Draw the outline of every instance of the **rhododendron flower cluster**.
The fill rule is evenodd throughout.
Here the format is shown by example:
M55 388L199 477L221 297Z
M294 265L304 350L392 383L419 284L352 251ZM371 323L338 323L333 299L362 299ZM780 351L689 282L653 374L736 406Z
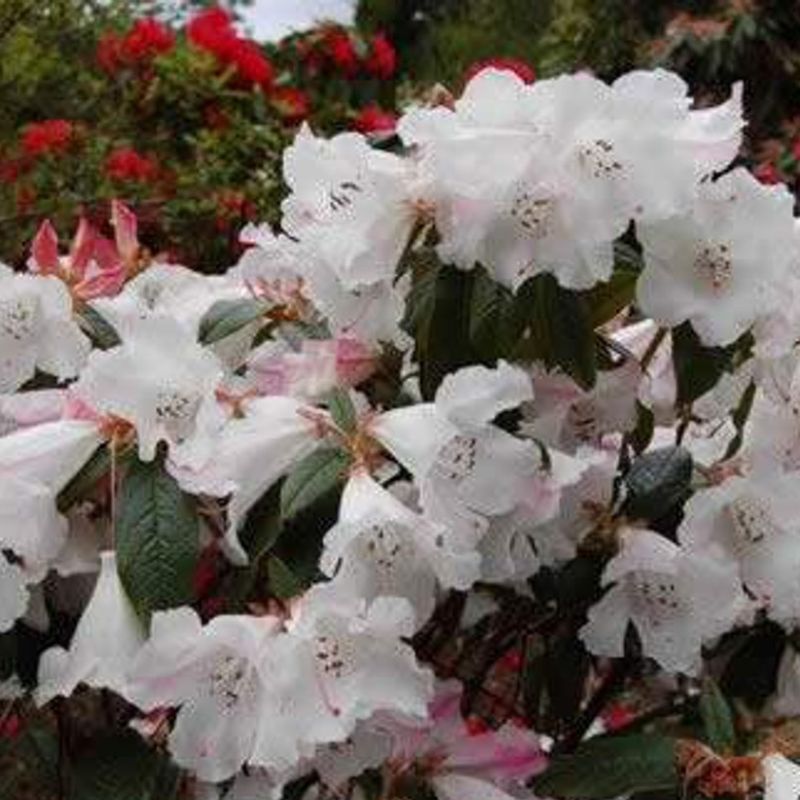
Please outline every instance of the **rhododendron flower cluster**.
M665 71L628 73L610 85L583 73L529 83L515 69L481 68L452 106L413 107L398 120L398 148L350 132L323 139L305 125L284 155L285 198L279 227L248 225L240 236L246 251L222 276L206 276L150 256L138 243L135 215L115 203L113 243L82 222L67 255L49 222L37 234L26 273L0 273L0 632L32 626L43 632L36 679L24 687L41 707L89 688L112 691L137 732L192 776L195 797L278 797L285 786L344 796L377 780L381 798L435 796L443 800L582 795L570 777L586 758L613 772L608 797L643 789L690 786L707 797L765 788L769 800L797 790L796 746L771 727L775 715L800 714L800 660L791 636L800 618L799 410L800 401L800 235L791 196L734 165L744 126L739 85L721 105L696 109L681 78ZM749 727L745 754L736 756L733 714L715 680L758 635L775 642L774 681ZM213 10L190 33L197 45L217 50L229 44ZM72 635L46 638L51 616L64 612L78 616ZM633 778L614 760L627 745L649 765ZM94 589L63 606L75 576L96 575ZM614 699L627 711L612 737L602 735ZM670 721L660 734L620 735L662 719Z

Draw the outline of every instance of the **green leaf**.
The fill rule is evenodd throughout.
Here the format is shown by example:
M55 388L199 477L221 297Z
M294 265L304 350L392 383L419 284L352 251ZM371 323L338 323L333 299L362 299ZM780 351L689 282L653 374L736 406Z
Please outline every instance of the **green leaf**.
M348 392L343 389L337 388L328 393L325 399L327 406L335 424L343 431L347 433L351 433L356 429L357 421L357 411Z
M199 330L199 341L206 345L219 341L233 334L262 317L266 309L263 303L254 299L241 299L239 300L221 300L214 303L201 320Z
M686 499L689 493L693 467L692 455L682 447L668 447L649 452L634 460L625 478L629 494L626 505L627 513L632 516L652 520L659 520L676 505Z
M269 558L267 565L267 575L269 583L270 593L275 597L279 599L289 599L302 593L306 587L300 580L281 559L274 555Z
M85 498L98 482L110 472L111 466L111 454L109 448L101 445L95 452L90 459L59 494L57 500L58 509L63 513L80 500ZM118 457L117 466L121 465L128 458L123 456L122 460Z
M525 336L519 345L516 355L525 359L542 360L547 368L559 367L585 389L590 389L596 381L597 361L594 331L585 299L578 293L562 289L552 275L544 274L527 281L518 292L516 303L525 317L528 326Z
M474 275L449 266L440 266L431 256L423 257L418 255L419 262L414 269L414 281L408 301L407 312L402 326L415 338L415 356L420 368L420 383L423 399L432 400L440 383L448 374L477 360L470 339L470 300Z
M95 309L91 306L85 305L81 310L78 317L80 326L90 338L95 347L105 350L119 345L121 340L114 326Z
M711 677L706 677L703 682L703 686L699 704L699 708L703 723L706 739L711 748L721 754L733 754L736 744L736 737L733 714L729 705L716 682Z
M636 426L629 436L629 441L635 454L639 455L645 451L652 440L655 428L655 420L653 412L642 404L637 399L636 404Z
M677 386L677 403L681 405L690 403L712 389L731 365L732 353L732 346L727 348L703 346L690 324L686 322L672 331L673 361Z
M135 461L126 473L120 494L116 530L116 542L119 574L126 591L139 614L146 620L154 610L173 608L191 602L193 598L192 578L199 556L199 526L194 500L183 493L175 480L166 471L160 459L147 463Z
M571 755L555 756L547 770L537 778L534 784L535 793L540 797L577 798L588 800L603 800L635 792L672 788L677 785L678 778L675 766L674 740L654 733L613 737L600 737L588 740Z
M623 243L616 243L615 248L615 268L609 280L598 284L583 294L589 310L592 327L596 328L610 320L634 301L636 284L643 267L641 255L631 247Z
M76 760L72 775L70 800L168 800L175 795L177 768L169 764L166 758L147 746L135 732L120 732L98 739L89 751ZM168 792L172 785L172 795Z
M476 270L472 289L469 319L469 329L470 339L478 354L486 360L493 361L511 352L521 337L525 326L525 319L520 309L515 303L514 296L510 290L491 279L482 268Z
M343 482L351 460L347 452L334 448L323 448L310 454L290 473L284 482L281 491L281 514L284 519L292 518L316 502Z
M736 434L727 447L723 460L731 459L739 450L743 444L744 436L744 430L752 410L756 392L756 386L755 382L751 381L743 393L741 398L737 406L733 411L731 416L736 432Z

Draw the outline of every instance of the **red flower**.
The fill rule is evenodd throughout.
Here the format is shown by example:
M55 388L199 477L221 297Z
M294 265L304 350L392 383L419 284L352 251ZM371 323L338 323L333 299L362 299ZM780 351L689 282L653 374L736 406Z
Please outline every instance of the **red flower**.
M127 63L139 63L149 61L160 55L168 52L174 47L175 37L172 31L162 23L152 18L144 18L136 21L131 29L122 40L120 49L122 57Z
M290 125L298 124L308 117L310 110L310 99L307 93L294 87L276 87L271 94L272 105L284 121Z
M354 121L353 126L356 130L364 134L375 133L379 132L386 133L393 132L396 126L397 120L396 116L391 112L385 111L376 105L371 105L362 109Z
M228 12L219 7L211 7L199 13L189 21L186 30L188 40L197 47L213 54L222 60L226 61L230 58L230 54L235 45L238 38L232 23L232 19Z
M754 171L755 177L761 182L768 185L772 185L782 182L782 178L780 172L774 164L769 162L763 162L756 167Z
M397 57L395 49L391 43L385 35L381 33L375 36L372 41L370 54L364 65L368 73L380 79L387 80L391 78L395 73L397 61Z
M241 39L237 43L232 53L229 63L235 65L240 79L249 84L258 85L265 89L271 86L274 75L273 67L261 50L257 43L249 40Z
M334 67L347 76L351 77L356 74L359 68L359 60L350 36L342 30L331 30L326 34L324 42L325 50Z
M102 70L110 74L117 72L122 65L122 57L121 52L122 40L114 31L108 31L102 35L98 43L96 51L96 58L98 63Z
M522 60L510 58L493 58L479 61L474 63L467 71L464 82L468 82L478 74L485 69L491 68L513 72L523 81L529 84L534 82L536 75L534 68Z
M27 125L22 134L21 144L24 151L27 155L37 157L44 154L64 154L71 144L74 132L74 125L67 120L55 119Z
M187 37L193 45L214 55L222 65L235 67L238 78L243 82L268 88L273 81L273 67L261 50L258 44L250 40L239 37L234 27L231 16L223 8L213 7L199 13L187 24Z
M157 162L153 159L142 155L134 149L122 147L117 149L110 153L106 161L105 168L106 175L113 180L123 182L133 182L148 183L153 181L158 177L159 169Z
M25 165L22 159L0 159L0 183L11 184L15 183L25 170Z

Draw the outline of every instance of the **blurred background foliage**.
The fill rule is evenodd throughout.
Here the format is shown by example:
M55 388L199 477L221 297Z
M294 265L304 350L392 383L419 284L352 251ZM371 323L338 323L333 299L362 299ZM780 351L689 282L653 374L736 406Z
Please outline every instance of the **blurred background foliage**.
M188 40L186 24L212 3L191 0L1 0L0 5L0 251L7 262L22 265L33 232L44 217L51 217L65 239L81 214L105 226L109 198L119 196L133 204L142 221L146 243L200 269L221 270L237 259L239 229L249 219L276 221L281 197L280 154L304 118L323 133L355 128L368 133L390 130L399 105L420 100L436 82L458 93L472 65L500 58L523 61L541 78L585 68L609 80L634 67L666 66L682 73L701 102L712 102L727 94L732 81L744 79L749 130L746 155L765 182L784 180L797 187L800 158L800 3L783 0L359 0L354 30L324 24L278 43L251 43L234 23L247 0L224 4L232 17L201 46ZM135 26L156 17L166 32ZM118 52L120 44L134 46L133 55Z

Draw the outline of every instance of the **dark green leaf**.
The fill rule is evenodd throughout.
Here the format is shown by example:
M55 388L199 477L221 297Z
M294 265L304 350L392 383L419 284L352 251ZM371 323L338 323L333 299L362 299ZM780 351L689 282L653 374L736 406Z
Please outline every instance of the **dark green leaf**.
M716 682L710 677L706 677L703 682L703 686L699 706L704 728L706 739L712 749L721 754L733 754L736 744L736 736L733 715L729 705Z
M92 306L86 305L82 307L79 316L79 320L80 326L86 333L97 348L105 350L119 345L121 341L116 329L95 309Z
M302 593L306 588L302 581L297 577L281 559L276 556L270 556L267 565L267 573L269 584L270 593L275 597L279 599L289 599Z
M191 602L193 598L192 579L199 555L199 525L193 499L183 493L175 480L166 471L160 459L148 463L135 461L126 473L120 495L116 531L116 541L119 574L129 596L139 614L145 619L155 610L172 608Z
M786 635L781 627L773 623L767 623L748 631L734 653L727 662L720 683L722 690L727 697L741 698L756 707L760 707L763 702L776 691L778 669L787 644Z
M732 419L736 432L736 434L727 447L723 461L732 458L738 451L743 443L744 435L744 430L752 410L756 392L756 384L751 381L744 392L737 406L732 413Z
M170 794L163 791L165 785L173 787L173 798L177 771L162 755L147 746L137 734L131 731L117 733L99 739L90 750L77 759L72 774L70 800L169 800ZM173 776L171 782L167 775Z
M221 340L235 333L251 323L259 319L265 313L265 307L263 303L254 299L242 299L238 300L221 300L213 304L203 317L200 323L199 332L199 341L207 345Z
M724 372L730 368L733 351L731 347L725 348L703 346L690 324L687 322L674 329L672 334L674 367L677 385L677 401L679 405L690 403L709 391L718 383Z
M469 319L470 339L478 354L486 360L493 361L511 352L521 337L525 326L525 320L514 300L514 296L509 290L490 278L483 269L475 270Z
M325 398L326 404L335 424L344 432L349 433L355 430L357 423L357 412L350 396L346 390L337 388L327 394Z
M642 734L626 736L593 738L581 745L574 754L554 757L548 769L534 782L535 793L540 797L577 798L588 800L603 800L637 792L671 788L676 785L678 778L675 766L674 740L654 734Z
M681 447L668 447L648 452L634 460L625 478L629 494L626 508L629 515L657 521L677 505L685 500L689 494L693 465L691 454Z
M655 427L655 419L652 411L643 405L637 399L636 406L636 425L629 437L629 442L635 454L639 455L645 451L652 440Z
M344 482L350 461L349 455L343 451L335 448L323 448L310 454L288 475L281 489L281 514L284 519L292 518Z
M585 389L590 389L596 381L597 361L594 332L585 300L580 294L563 289L552 275L545 274L530 280L521 287L516 298L516 305L525 316L528 328L515 354L521 358L543 361L547 368L559 367Z
M592 327L596 328L612 319L634 300L637 281L643 267L641 255L631 247L623 243L616 243L615 248L615 268L609 280L598 284L583 294L589 309Z
M559 730L563 730L566 725L574 721L584 695L585 684L591 660L581 641L574 635L574 631L568 629L548 638L545 661L547 701L547 717L551 724L555 724Z
M447 374L476 360L470 340L470 300L474 275L451 267L442 267L430 257L418 264L414 270L414 281L408 302L408 310L402 325L415 339L415 355L420 367L420 383L424 400L432 400L438 387Z

